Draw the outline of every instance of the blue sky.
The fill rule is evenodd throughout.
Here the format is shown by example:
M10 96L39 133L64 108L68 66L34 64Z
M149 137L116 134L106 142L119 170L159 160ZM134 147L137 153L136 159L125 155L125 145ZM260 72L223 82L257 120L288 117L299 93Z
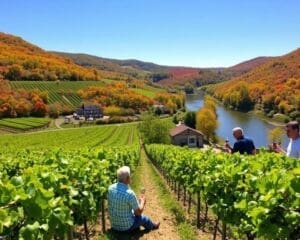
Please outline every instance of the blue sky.
M258 56L276 56L285 54L300 47L300 0L253 0L249 1L241 0L213 0L209 1L195 0L77 0L1 0L0 9L0 31L17 35L47 50L52 50L81 53L87 53L104 57L122 59L136 59L154 62L159 64L204 67L230 66Z

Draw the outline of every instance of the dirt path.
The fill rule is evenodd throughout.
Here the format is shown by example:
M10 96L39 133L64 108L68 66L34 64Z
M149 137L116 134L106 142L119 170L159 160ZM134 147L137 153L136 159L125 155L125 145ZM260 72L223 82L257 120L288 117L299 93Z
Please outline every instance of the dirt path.
M54 120L55 122L55 126L60 129L61 129L61 126L59 125L62 125L64 121L64 119L62 118L58 118Z
M156 186L152 180L153 173L151 167L146 159L144 152L142 150L141 165L141 171L142 176L140 178L141 183L140 186L145 188L146 192L146 201L147 201L145 210L144 214L150 217L154 221L160 221L161 224L159 229L148 233L143 235L140 239L144 239L151 240L149 239L171 240L175 240L180 239L176 231L176 223L174 217L164 209L161 202L159 198L159 191Z
M120 240L178 240L180 239L176 230L176 224L175 217L164 208L161 199L159 198L160 194L158 187L155 184L153 178L155 174L150 164L147 160L146 153L142 151L140 164L139 169L137 172L138 175L133 177L137 187L135 192L138 198L139 194L139 189L145 188L146 204L144 214L151 218L155 222L160 221L160 227L158 230L150 231L141 230L130 234L116 233L109 230L105 237L99 239ZM110 224L108 220L107 223L108 229L110 228Z

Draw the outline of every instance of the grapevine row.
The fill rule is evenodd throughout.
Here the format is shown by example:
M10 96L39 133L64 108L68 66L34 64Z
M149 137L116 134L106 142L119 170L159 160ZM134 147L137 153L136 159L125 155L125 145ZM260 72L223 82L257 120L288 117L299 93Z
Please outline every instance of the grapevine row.
M72 236L73 232L78 226L83 225L88 239L88 223L96 222L101 209L104 211L103 204L108 186L115 180L116 169L123 165L128 165L134 170L139 158L139 145L133 145L129 147L102 147L95 149L84 148L79 150L48 150L44 151L30 150L13 151L0 154L0 237L12 239L63 239Z
M204 201L210 208L217 217L217 222L221 221L224 226L230 226L234 231L233 235L239 239L245 236L249 239L259 238L260 239L296 239L300 237L300 163L298 159L289 158L285 156L273 153L262 152L254 156L248 156L236 154L232 155L224 153L216 153L212 151L205 151L193 150L173 146L159 145L147 145L146 150L149 156L160 169L165 177L169 180L175 181L191 194L197 194L199 202ZM225 228L223 228L223 239L226 239ZM200 214L198 210L198 227Z

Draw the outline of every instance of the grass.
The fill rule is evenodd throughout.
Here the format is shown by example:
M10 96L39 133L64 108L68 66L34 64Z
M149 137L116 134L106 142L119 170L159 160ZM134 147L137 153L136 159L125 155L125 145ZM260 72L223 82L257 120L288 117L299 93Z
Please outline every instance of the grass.
M282 114L276 114L271 118L267 117L262 111L256 110L254 111L248 112L248 114L254 114L264 121L268 122L269 123L276 126L283 126L286 118L287 118L287 116Z
M157 93L165 91L164 89L156 88L150 86L146 86L146 85L142 88L131 88L131 90L135 91L135 92L148 97L150 98L154 98L155 97Z

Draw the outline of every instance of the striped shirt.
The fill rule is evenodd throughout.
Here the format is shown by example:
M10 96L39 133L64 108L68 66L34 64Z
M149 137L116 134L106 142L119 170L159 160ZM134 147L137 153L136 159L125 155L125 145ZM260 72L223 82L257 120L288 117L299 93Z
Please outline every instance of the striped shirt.
M133 225L134 221L134 216L133 211L139 208L138 201L135 194L126 184L118 182L118 183L113 184L109 187L108 192L108 208L111 224L113 229L120 231L124 231L129 229Z

